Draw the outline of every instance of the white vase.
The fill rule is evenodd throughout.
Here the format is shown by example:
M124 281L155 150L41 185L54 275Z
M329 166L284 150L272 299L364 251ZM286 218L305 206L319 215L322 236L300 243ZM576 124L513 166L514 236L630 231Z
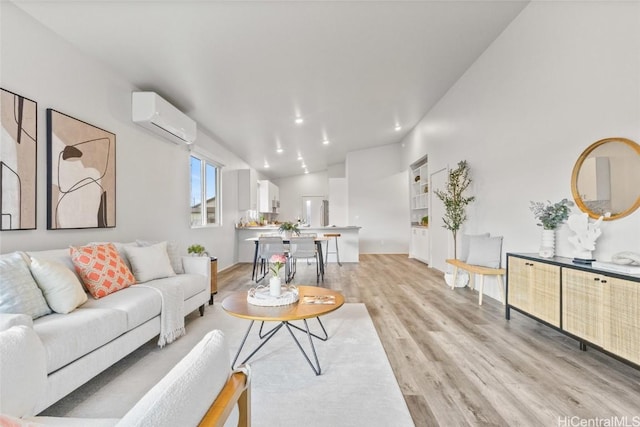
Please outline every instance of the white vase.
M544 258L550 258L554 257L555 253L555 243L556 235L555 230L551 230L543 229L541 236L541 243L539 251L539 255Z
M283 239L286 240L290 240L292 236L293 232L294 231L288 230L283 230L281 234Z
M271 277L269 281L269 285L270 295L276 297L280 296L281 294L281 281L280 277Z

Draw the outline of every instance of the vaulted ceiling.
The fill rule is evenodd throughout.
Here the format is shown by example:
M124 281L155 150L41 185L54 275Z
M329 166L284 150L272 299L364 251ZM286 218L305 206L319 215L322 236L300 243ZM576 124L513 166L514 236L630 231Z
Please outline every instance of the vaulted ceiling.
M198 126L267 176L280 177L302 174L304 164L309 172L325 171L329 165L344 162L346 152L399 142L446 92L526 5L527 1L191 1L148 0L97 1L22 0L14 3L85 53L110 67L140 89L156 91L198 122Z

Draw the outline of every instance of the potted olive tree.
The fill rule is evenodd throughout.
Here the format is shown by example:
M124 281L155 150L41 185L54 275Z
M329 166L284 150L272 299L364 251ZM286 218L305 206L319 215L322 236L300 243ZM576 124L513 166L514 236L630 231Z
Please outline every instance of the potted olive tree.
M469 167L467 161L460 161L455 169L449 170L447 185L445 190L435 190L435 194L444 203L445 213L442 219L444 223L443 227L452 232L454 246L454 258L457 258L457 236L462 224L467 220L466 209L467 205L475 200L474 196L465 197L464 193L472 182L469 176ZM468 275L464 275L458 274L458 282L455 286L465 286L469 279ZM453 278L450 272L445 275L445 280L449 284ZM448 279L447 274L451 275Z

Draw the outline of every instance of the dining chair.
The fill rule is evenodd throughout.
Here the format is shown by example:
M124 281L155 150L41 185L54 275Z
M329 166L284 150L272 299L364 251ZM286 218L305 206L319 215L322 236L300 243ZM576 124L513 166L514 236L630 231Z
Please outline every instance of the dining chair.
M260 264L260 271L263 275L255 280L258 282L266 276L268 272L268 264L271 257L276 254L283 254L287 257L289 257L281 236L261 236L258 240L258 261ZM287 279L288 273L287 262L285 265L285 280Z
M314 238L314 242L317 237L317 233L299 233L298 236L303 237L310 237ZM307 265L310 265L309 258L307 260Z
M315 258L316 264L316 269L317 283L319 282L320 274L319 257L318 259L317 247L315 241L316 235L303 235L295 237L291 237L290 242L290 251L289 255L291 259L291 267L290 280L292 280L295 275L297 268L297 259L306 259L308 264L310 259Z

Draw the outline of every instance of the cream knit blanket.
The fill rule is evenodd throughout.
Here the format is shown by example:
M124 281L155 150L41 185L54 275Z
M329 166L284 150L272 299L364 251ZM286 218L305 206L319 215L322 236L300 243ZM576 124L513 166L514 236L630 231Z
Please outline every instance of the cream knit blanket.
M155 283L140 284L135 286L148 287L158 292L161 297L162 303L160 317L161 327L158 344L159 347L163 347L167 344L169 344L186 334L184 323L184 300L182 287L178 284L161 281L155 281Z

